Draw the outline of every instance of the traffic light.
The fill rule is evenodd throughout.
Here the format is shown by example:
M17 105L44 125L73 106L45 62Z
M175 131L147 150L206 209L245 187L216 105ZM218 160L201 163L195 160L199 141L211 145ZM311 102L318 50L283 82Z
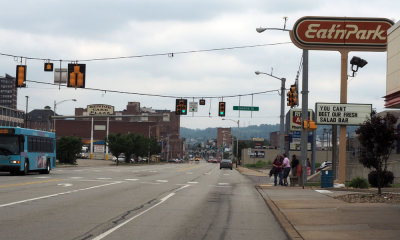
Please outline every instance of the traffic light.
M68 77L67 86L69 87L80 88L84 88L85 86L85 71L86 65L84 64L68 64Z
M226 103L224 102L219 102L219 107L218 116L223 117L225 116L225 109L226 109L225 107Z
M53 63L47 63L49 62L45 63L44 64L44 71L48 71L52 72L53 70Z
M317 125L316 124L313 120L308 120L310 121L303 120L303 129L307 130L311 130L312 131L317 129Z
M292 84L287 94L287 106L293 107L298 105L298 95L297 86Z
M292 97L293 106L298 106L299 104L299 93L297 89L297 84L293 85L292 86L294 87Z
M16 87L26 87L26 70L27 66L25 65L17 65L16 68Z
M187 115L187 99L176 99L176 112L175 110L176 115Z

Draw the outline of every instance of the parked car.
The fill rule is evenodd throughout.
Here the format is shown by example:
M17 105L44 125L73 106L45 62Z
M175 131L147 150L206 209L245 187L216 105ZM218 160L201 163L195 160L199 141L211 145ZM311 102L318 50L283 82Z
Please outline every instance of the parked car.
M222 161L220 163L220 169L225 168L230 168L232 171L232 160L230 159L222 159Z
M114 156L112 157L112 161L116 162L118 159L118 162L125 162L125 156L123 153L119 155L118 158ZM130 163L134 163L134 159L132 157L130 160Z
M321 166L316 169L317 172L321 171L321 170L326 168L332 166L332 162L329 162L325 161L320 165Z

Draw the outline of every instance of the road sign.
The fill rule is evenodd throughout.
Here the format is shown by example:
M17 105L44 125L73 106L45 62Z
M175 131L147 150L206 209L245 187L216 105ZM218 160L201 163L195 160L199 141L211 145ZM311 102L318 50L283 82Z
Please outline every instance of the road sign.
M233 106L233 110L248 111L259 111L259 107L251 106Z
M189 112L197 112L198 110L198 103L196 102L189 102Z

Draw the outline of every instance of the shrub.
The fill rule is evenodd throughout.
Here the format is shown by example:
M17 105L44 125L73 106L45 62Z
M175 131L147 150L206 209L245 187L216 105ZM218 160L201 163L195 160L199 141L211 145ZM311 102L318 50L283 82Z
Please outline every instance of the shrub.
M81 151L83 145L80 138L73 136L65 136L58 139L57 138L56 151L56 156L60 163L76 164L76 160L78 155Z
M383 171L382 174L383 179L381 179L381 187L388 187L393 183L394 177L393 173L389 171ZM378 177L377 171L373 171L368 174L368 181L372 187L378 187Z
M263 161L259 160L255 165L256 168L263 168L267 163Z
M357 178L352 179L348 184L349 187L358 188L367 188L369 187L368 183L366 179L361 177L357 177Z

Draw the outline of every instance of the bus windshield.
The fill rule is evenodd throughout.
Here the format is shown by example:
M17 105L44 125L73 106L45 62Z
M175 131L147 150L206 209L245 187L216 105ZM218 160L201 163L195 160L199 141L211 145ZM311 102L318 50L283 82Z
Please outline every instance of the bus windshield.
M14 135L0 135L0 155L16 155L20 154L19 140L18 136Z

